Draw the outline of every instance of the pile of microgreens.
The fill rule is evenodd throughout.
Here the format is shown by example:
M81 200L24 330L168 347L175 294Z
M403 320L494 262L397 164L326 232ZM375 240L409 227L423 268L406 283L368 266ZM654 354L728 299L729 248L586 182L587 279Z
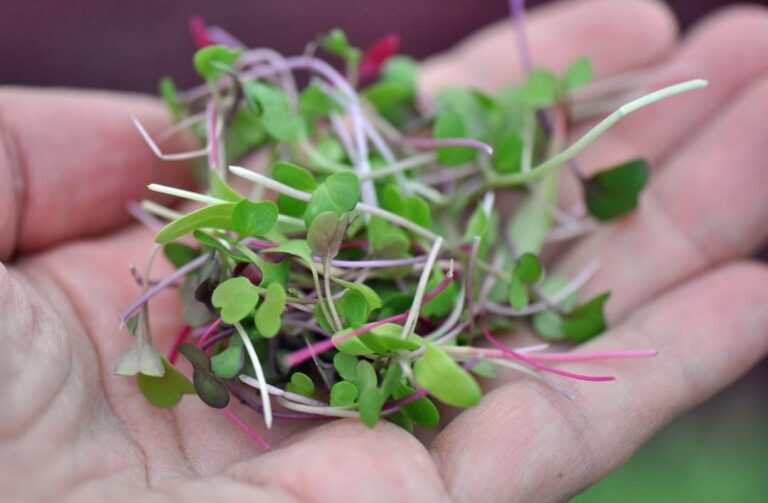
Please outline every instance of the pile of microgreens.
M334 30L308 46L303 56L285 57L269 49L248 49L226 32L193 19L191 32L200 46L193 63L206 85L179 93L169 78L161 80L161 93L177 123L157 141L190 129L206 147L193 151L166 155L136 119L136 126L156 155L167 160L196 159L208 190L195 192L153 184L151 190L204 204L185 214L147 200L132 208L135 217L159 232L143 276L132 269L144 293L119 317L136 339L120 359L117 374L138 376L138 387L150 402L161 407L175 406L185 394L197 394L207 405L221 410L264 448L269 445L227 407L233 397L262 415L268 428L274 417L305 420L355 416L371 427L383 417L407 429L437 426L440 416L433 400L455 407L471 407L482 399L477 377L493 378L498 367L508 367L537 379L567 397L570 392L551 377L604 382L614 377L582 375L556 368L551 363L652 356L655 351L544 352L550 342L583 343L605 330L603 308L609 293L582 300L577 292L598 268L593 261L572 278L548 274L542 260L548 245L589 233L601 222L620 217L635 208L648 171L645 161L635 159L585 177L572 158L621 117L658 100L705 85L700 79L671 86L630 101L565 149L564 138L577 108L581 119L600 113L609 102L636 90L621 78L588 86L593 77L589 60L579 58L561 75L531 66L525 42L522 2L511 1L525 79L494 94L463 88L444 89L431 99L418 93L416 62L397 54L398 36L387 35L364 52L350 45L342 30ZM147 302L169 286L179 289L184 326L164 359L151 344ZM559 168L567 164L583 185L584 200L568 211L557 208ZM541 344L511 349L500 337L526 328L542 337ZM159 282L150 281L151 262L160 249L177 270ZM270 162L261 171L228 165L248 160L255 152L268 153ZM180 353L194 368L191 382L173 366ZM322 52L345 65L342 73L314 54ZM499 211L500 198L518 200L516 211ZM234 179L254 187L247 197L230 186ZM310 76L305 86L297 84L296 72Z

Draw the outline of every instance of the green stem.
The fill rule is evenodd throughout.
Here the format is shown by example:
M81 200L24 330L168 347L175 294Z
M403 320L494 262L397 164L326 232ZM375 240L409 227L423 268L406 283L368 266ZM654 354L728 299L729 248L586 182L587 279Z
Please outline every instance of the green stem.
M521 184L541 177L559 167L580 152L598 137L624 117L644 107L677 94L705 87L708 82L699 78L664 88L632 101L622 106L591 129L582 137L559 154L526 172L495 176L489 183L495 187L504 187Z

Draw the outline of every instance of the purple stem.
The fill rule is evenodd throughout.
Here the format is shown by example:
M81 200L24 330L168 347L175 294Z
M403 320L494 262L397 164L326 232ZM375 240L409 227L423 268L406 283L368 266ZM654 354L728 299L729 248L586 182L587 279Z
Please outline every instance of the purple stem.
M382 413L389 412L397 409L403 406L413 402L427 395L429 393L423 389L419 389L406 396L399 399L393 400L384 404L382 408Z
M234 333L235 329L234 327L230 327L225 329L206 339L203 343L199 345L200 349L207 350L218 342L228 337Z
M532 70L532 60L526 32L525 13L525 0L509 0L509 11L511 20L513 24L517 43L521 69L523 74L526 75Z
M207 28L207 34L209 39L214 43L224 45L230 48L237 49L243 49L247 47L242 42L227 31L220 27L215 25Z
M121 324L125 323L130 316L131 316L153 297L180 278L192 271L202 266L209 259L208 254L204 254L191 261L181 267L161 280L155 285L145 292L122 312L119 318Z

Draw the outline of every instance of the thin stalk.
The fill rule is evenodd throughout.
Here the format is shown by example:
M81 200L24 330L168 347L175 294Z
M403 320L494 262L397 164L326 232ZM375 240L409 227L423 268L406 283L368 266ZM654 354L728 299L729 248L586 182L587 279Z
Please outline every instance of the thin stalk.
M415 328L418 318L427 285L439 253L442 246L443 240L439 237L433 244L427 261L418 282L412 305L401 333L401 338L405 339L409 338Z
M239 323L235 323L234 325L243 342L250 360L255 371L257 379L262 386L260 390L262 405L264 409L264 418L267 429L270 429L272 424L272 414L270 398L266 385L266 381L263 370L250 338L248 337L243 328Z
M491 180L491 185L497 187L505 187L519 184L539 178L558 168L580 152L612 126L628 115L644 107L678 94L702 88L707 85L707 80L694 79L658 90L628 103L624 105L604 119L573 144L555 156L540 164L527 173L519 173L498 175Z

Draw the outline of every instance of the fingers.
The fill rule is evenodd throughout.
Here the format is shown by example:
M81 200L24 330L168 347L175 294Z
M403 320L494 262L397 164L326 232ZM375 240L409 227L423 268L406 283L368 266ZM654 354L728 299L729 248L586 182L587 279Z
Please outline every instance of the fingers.
M155 158L130 121L130 113L137 115L151 133L157 134L169 125L168 116L158 102L141 96L115 93L5 88L0 91L0 259L6 259L14 254L36 251L69 238L98 234L128 220L126 203L146 194L146 185L151 182L183 184L189 180L187 164L165 162ZM163 145L173 152L194 148L182 137Z
M654 179L641 201L638 212L584 240L569 253L560 269L573 272L595 258L600 258L601 268L586 290L585 296L609 289L616 293L607 305L610 318L617 319L633 307L664 289L717 263L750 253L768 237L768 171L764 162L768 157L768 128L764 122L768 110L768 78L764 78L746 91L716 119L695 136L670 159L661 173Z
M587 0L575 2L561 2L535 10L528 18L527 28L534 64L562 72L576 57L586 56L592 59L599 77L649 64L664 56L674 44L677 33L676 25L668 9L662 2L630 0ZM470 86L493 91L520 78L521 73L516 44L511 22L505 20L479 32L444 54L431 58L424 64L420 79L421 86L429 95L446 86Z
M593 372L598 364L600 374L615 374L619 380L607 383L573 383L578 397L572 403L526 380L503 386L485 397L480 405L461 415L438 437L433 447L449 491L458 501L560 501L584 488L615 467L656 430L672 417L700 402L736 378L758 361L768 349L768 269L763 265L743 263L729 265L695 280L665 295L639 311L619 327L583 348L587 350L653 347L661 352L650 360L605 362L569 366L569 370Z
M446 501L447 497L432 460L421 443L399 427L383 422L374 429L368 428L356 420L340 420L307 432L302 438L254 460L236 465L225 472L225 476L253 485L280 488L298 501Z
M592 173L611 165L640 155L653 163L660 160L692 133L703 127L712 116L754 79L768 70L768 60L763 56L768 50L768 9L756 6L742 6L729 9L709 17L689 34L667 63L678 70L674 80L680 81L690 78L703 78L709 80L708 88L676 97L667 102L638 111L625 119L607 132L578 158L586 173ZM576 137L585 131L583 127L576 131Z

